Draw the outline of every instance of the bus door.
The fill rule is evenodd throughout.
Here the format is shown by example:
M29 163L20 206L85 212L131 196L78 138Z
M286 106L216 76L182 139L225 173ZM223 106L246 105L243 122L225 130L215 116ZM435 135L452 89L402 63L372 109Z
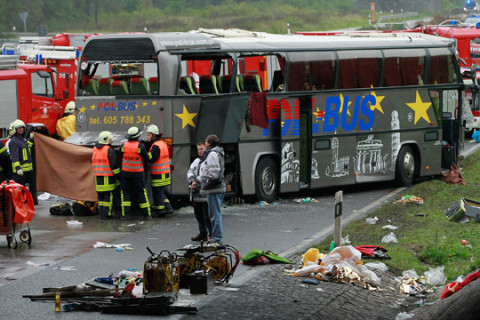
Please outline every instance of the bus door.
M299 149L300 153L299 157L300 165L300 172L299 176L300 188L310 188L312 165L312 119L312 97L304 97L300 99L300 129L300 144Z
M281 143L280 186L280 192L294 192L299 190L300 182L300 100L295 98L289 98L280 100L281 105L280 109L281 129L280 127Z

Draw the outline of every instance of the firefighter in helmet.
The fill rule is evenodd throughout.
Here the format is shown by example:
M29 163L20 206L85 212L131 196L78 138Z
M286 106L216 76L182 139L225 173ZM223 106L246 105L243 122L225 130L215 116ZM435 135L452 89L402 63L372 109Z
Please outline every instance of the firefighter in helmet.
M139 141L140 131L138 127L130 127L127 132L126 138L129 140L123 144L121 148L122 156L121 179L121 196L122 218L127 219L132 219L131 209L132 203L132 195L134 195L137 201L144 218L147 219L151 219L151 213L150 206L147 194L144 172L144 163L147 163L148 159L148 154L144 144Z
M10 133L11 139L8 145L9 150L12 163L13 174L12 177L14 181L27 187L31 191L34 201L36 198L35 185L31 149L33 145L33 141L31 139L27 140L24 138L26 127L25 123L21 120L18 119L10 124Z
M111 147L113 136L110 131L102 131L99 135L98 142L93 149L91 160L95 176L96 189L98 196L98 210L100 219L109 219L113 218L113 193L117 185L117 179L120 173L120 169L116 162L116 153Z
M160 217L168 214L173 213L173 209L165 193L165 189L171 182L171 175L169 151L166 143L161 139L162 135L156 125L150 125L147 129L147 140L151 145L148 155L149 159L150 167L152 194L154 202L154 217Z
M76 111L75 102L70 100L65 107L64 114L58 120L56 126L57 135L63 140L64 140L71 136L75 132L76 128L75 129L76 124L75 109Z

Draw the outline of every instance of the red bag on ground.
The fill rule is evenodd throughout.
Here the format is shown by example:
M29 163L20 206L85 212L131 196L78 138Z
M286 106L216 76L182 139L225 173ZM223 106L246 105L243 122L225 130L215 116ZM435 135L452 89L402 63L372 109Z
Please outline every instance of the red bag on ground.
M480 270L470 274L461 282L460 283L455 281L447 284L443 291L441 295L441 299L444 299L448 297L454 293L462 289L466 285L480 277Z
M12 180L8 180L10 181L5 181L0 184L0 190L2 193L6 193L10 194L10 198L15 209L15 213L13 222L18 224L27 223L32 221L35 209L32 195L26 187Z

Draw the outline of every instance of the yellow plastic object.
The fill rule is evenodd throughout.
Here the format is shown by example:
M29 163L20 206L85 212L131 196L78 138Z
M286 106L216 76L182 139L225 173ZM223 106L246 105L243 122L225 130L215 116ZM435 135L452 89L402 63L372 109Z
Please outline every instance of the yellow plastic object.
M308 262L312 262L316 263L321 256L321 255L318 249L316 248L310 248L303 254L302 259L303 263L303 267L307 266Z

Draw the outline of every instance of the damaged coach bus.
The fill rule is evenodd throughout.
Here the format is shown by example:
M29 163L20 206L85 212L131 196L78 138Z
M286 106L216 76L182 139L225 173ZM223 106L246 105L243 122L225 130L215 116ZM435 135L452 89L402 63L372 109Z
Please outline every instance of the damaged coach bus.
M114 147L124 142L127 129L134 125L143 130L150 124L158 125L171 151L172 176L171 195L184 196L188 194L186 174L192 160L196 155L195 144L211 133L218 135L226 152L225 167L227 195L254 196L260 200L273 201L279 193L366 182L394 180L401 185L411 184L416 177L438 175L453 162L457 160L461 128L462 82L452 40L421 34L368 34L325 37L294 35L276 35L235 30L201 30L187 33L125 34L93 36L87 40L81 53L77 86L77 132L67 141L81 145L93 145L100 131L107 130L114 132Z

